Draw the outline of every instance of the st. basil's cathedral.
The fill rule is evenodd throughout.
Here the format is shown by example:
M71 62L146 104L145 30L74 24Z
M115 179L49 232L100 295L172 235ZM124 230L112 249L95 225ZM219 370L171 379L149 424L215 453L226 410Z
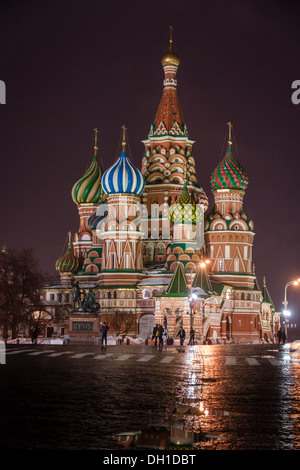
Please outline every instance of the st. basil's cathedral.
M133 165L127 152L126 129L123 125L122 151L116 162L105 170L99 162L98 130L95 129L94 154L89 168L71 189L72 198L78 209L79 219L78 232L69 235L68 250L55 264L60 276L60 284L45 287L43 294L45 312L53 313L60 307L64 313L63 320L49 322L45 336L68 334L71 340L94 340L99 337L101 325L106 321L110 333L125 334L134 338L146 339L150 337L155 324L167 325L168 336L175 338L182 325L187 335L193 326L197 343L274 341L280 325L280 314L276 312L264 278L262 289L258 284L252 254L254 239L254 224L244 210L244 198L248 183L247 173L236 158L232 140L232 123L228 123L228 144L224 157L211 174L212 205L197 179L195 159L193 155L193 141L189 137L177 96L177 72L180 60L174 51L171 35L168 52L161 58L164 76L162 97L147 138L143 142L145 147L140 170Z

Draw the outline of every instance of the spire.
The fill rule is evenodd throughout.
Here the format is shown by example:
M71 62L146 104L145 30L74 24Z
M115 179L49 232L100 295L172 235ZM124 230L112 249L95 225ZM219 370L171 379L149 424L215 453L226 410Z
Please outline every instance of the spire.
M260 291L260 287L255 273L255 263L253 263L252 272L253 276L255 276L254 283L254 289Z
M263 289L262 293L263 297L263 301L270 304L273 311L275 311L275 307L272 299L267 287L266 282L266 278L264 275L263 280Z
M186 127L183 118L177 95L177 81L176 76L178 67L180 63L179 57L174 53L173 46L173 29L170 25L170 30L169 49L167 53L163 55L161 62L163 66L165 75L163 95L156 114L153 125L153 131L154 135L187 135Z

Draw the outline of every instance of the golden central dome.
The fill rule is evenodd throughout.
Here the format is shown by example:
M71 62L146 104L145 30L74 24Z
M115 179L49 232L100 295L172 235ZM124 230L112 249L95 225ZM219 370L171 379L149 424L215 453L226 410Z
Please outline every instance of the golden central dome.
M161 62L163 66L167 66L169 65L178 67L180 63L180 59L179 58L173 51L170 46L170 49L168 53L164 54L164 55L161 60Z
M163 56L161 60L161 62L163 66L169 66L167 65L179 67L180 61L180 60L178 56L174 53L173 48L173 44L172 35L173 29L171 25L170 28L170 32L169 47L169 51L165 54Z

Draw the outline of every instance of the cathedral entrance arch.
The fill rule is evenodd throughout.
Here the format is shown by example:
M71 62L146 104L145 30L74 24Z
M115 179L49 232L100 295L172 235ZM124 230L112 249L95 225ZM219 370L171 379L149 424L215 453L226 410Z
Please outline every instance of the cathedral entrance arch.
M155 323L155 316L152 314L144 314L146 315L142 315L139 319L139 336L142 340L143 339L149 338L152 334Z

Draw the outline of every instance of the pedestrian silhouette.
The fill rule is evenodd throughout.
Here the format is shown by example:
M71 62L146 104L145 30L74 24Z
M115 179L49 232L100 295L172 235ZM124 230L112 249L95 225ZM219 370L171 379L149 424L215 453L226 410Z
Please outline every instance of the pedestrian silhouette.
M157 325L153 328L152 340L153 338L155 342L155 347L157 347L157 342L159 338L159 324L155 324Z
M190 339L188 345L194 345L194 333L195 333L193 328L191 326L190 333Z
M178 330L177 336L181 337L180 338L180 345L182 346L184 342L185 336L185 331L181 325L181 327L179 331Z
M282 332L280 328L277 333L278 340L278 344L280 344L282 339Z
M100 330L101 336L101 348L103 348L105 342L105 346L107 346L107 335L108 327L106 323L107 322L104 322Z

